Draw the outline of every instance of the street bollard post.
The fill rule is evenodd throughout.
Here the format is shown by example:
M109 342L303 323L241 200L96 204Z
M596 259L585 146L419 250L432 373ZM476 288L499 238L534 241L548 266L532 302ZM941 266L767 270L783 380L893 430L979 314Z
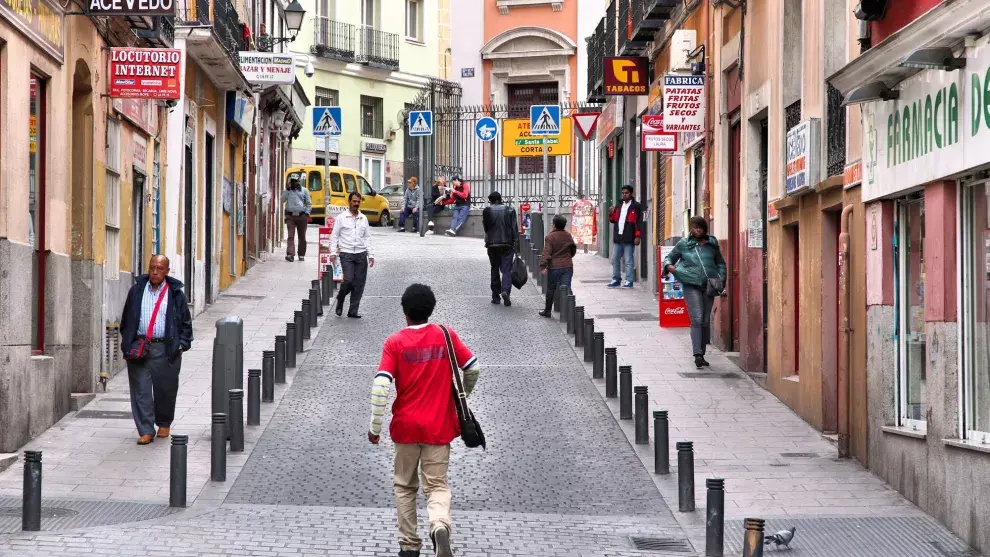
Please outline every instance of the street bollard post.
M669 474L669 433L668 412L665 410L658 410L653 412L654 422L654 453L655 461L654 474Z
M560 313L562 312L563 304L567 294L568 290L568 285L558 285L554 298L553 303L553 311Z
M617 395L617 349L614 347L609 347L605 349L605 390L606 398L615 398Z
M219 319L215 322L216 332L213 348L212 366L211 413L229 413L228 390L233 389L243 389L243 321L238 317L232 316ZM230 433L228 429L226 436Z
M593 362L594 330L594 318L585 318L584 323L584 333L583 338L584 344L583 361L589 363Z
M714 478L708 478L706 481L707 495L706 518L706 557L724 557L724 479Z
M22 497L22 531L41 531L42 491L42 451L24 451L24 467Z
M594 332L592 341L593 345L593 379L602 379L604 375L604 354L605 350L604 341L604 332Z
M225 433L227 418L226 413L212 413L212 420L211 449L211 481L223 482L226 481L226 442Z
M302 353L303 349L304 319L302 310L297 310L293 312L295 328L294 326L295 350L296 353Z
M276 336L274 355L274 371L275 383L282 384L286 383L286 354L285 352L286 340L284 336Z
M648 396L648 386L634 386L635 424L635 444L649 444Z
M248 369L248 381L247 426L255 426L260 425L261 382L261 369Z
M296 336L296 323L287 323L286 328L286 347L285 356L286 368L296 368L297 352L296 347L298 343Z
M327 306L330 304L331 290L331 285L333 284L331 272L324 271L320 280L321 292L321 306Z
M187 459L188 435L171 435L170 460L170 479L169 506L173 508L185 508L187 503Z
M301 308L303 315L303 340L311 340L312 334L312 328L314 324L311 319L312 313L311 302L307 297L301 300Z
M319 290L315 288L311 288L309 291L310 320L309 321L311 329L316 327L318 323L318 318L322 307L319 303Z
M263 362L261 380L262 385L261 398L262 402L270 403L274 401L275 382L274 363L274 354L270 351L263 351Z
M584 324L585 320L584 313L584 306L579 306L575 308L573 322L574 320L574 326L573 330L575 347L582 348L584 343L583 339L584 335Z
M632 385L631 366L619 366L619 385L620 419L625 420L629 420L633 419L632 397Z
M563 295L561 303L562 304L559 316L560 322L567 324L569 319L570 314L574 305L575 298L569 291Z
M763 557L764 553L764 537L765 519L747 518L744 521L744 526L743 557Z
M689 441L676 442L678 457L678 500L679 512L695 512L694 466L693 443Z
M229 414L230 418L230 452L243 452L244 448L244 423L243 390L239 389L230 389L229 394L230 410Z
M317 279L311 281L312 286L311 290L313 293L310 300L315 302L315 316L318 317L323 316L323 309L322 296L321 281ZM316 322L315 318L313 322Z
M574 294L568 294L565 303L565 311L562 312L562 320L566 325L566 333L569 335L574 333L574 316L576 308L576 300Z

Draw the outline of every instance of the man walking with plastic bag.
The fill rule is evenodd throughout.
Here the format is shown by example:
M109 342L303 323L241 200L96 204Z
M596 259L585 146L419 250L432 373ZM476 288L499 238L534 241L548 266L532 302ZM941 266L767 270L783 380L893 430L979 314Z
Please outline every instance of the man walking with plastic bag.
M491 278L492 304L498 304L501 300L505 306L511 306L512 271L513 256L517 248L519 232L515 209L502 204L502 198L499 192L492 192L488 197L491 205L484 209L482 218L485 235L485 245L487 249L491 270Z

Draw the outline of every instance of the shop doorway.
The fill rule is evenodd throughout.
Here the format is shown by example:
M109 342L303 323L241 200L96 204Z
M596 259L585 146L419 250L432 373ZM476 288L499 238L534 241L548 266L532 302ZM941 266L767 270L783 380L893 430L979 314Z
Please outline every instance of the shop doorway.
M205 280L206 286L205 290L206 304L214 303L213 287L214 247L213 243L214 189L214 147L215 139L213 135L206 133L205 138L205 193L204 197L205 203L205 232L204 236L205 244Z
M821 330L822 352L822 396L823 432L827 434L836 433L838 429L838 366L839 356L837 343L839 320L839 242L841 211L841 206L822 212L822 323Z
M145 217L145 191L146 175L132 166L133 181L132 194L132 213L133 217L132 228L132 273L135 277L142 274L145 264L144 241Z
M727 351L734 352L739 350L739 323L741 310L740 265L742 260L741 253L743 249L741 238L740 215L740 201L741 129L737 114L737 118L730 128L729 135L729 200L728 215L729 219L728 248L728 271L730 275L729 294L729 325L730 329L727 336ZM755 238L748 238L748 242L754 242ZM755 233L753 229L749 229L749 234Z
M184 153L184 188L185 192L184 209L183 243L185 292L190 307L195 307L194 270L195 255L194 250L195 243L194 234L194 203L195 197L194 186L193 151L191 145L186 145Z

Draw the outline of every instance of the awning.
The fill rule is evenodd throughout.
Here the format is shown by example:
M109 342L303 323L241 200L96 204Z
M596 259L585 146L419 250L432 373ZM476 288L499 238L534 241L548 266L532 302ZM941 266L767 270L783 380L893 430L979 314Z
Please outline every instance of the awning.
M908 77L917 73L919 69L907 68L898 65L909 55L920 48L941 47L961 47L968 35L978 33L990 27L990 0L946 0L919 17L843 67L827 79L845 98L852 90L871 83L882 82L891 89Z

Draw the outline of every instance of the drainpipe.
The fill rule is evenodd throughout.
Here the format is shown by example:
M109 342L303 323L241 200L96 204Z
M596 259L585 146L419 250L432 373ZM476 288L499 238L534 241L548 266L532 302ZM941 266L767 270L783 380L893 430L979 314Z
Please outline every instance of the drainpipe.
M849 267L850 257L850 235L849 231L850 221L854 206L849 204L842 209L840 224L839 247L839 268L838 319L839 345L837 367L838 413L838 453L840 458L848 458L850 454L850 386L851 322L850 285L851 275Z

